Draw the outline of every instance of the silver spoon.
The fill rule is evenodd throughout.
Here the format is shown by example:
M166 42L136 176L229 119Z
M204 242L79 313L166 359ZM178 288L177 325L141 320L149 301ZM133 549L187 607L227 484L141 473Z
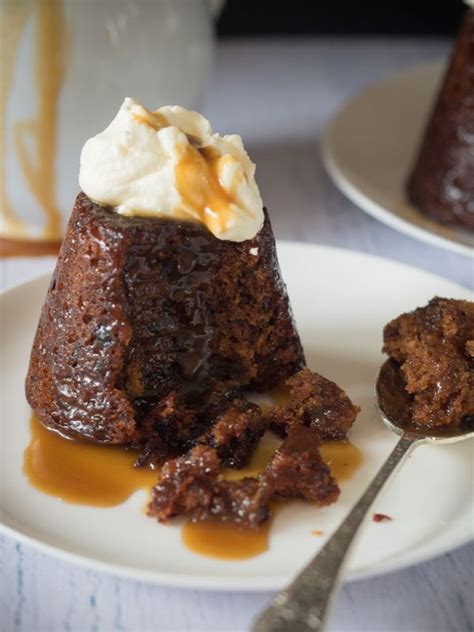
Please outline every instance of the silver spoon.
M424 443L446 444L474 437L473 426L449 432L438 431L430 429L426 433L421 429L412 425L409 420L409 396L405 391L397 365L392 360L387 360L380 369L376 384L377 407L385 425L401 437L399 441L363 495L343 522L321 550L288 587L279 592L269 606L257 619L252 628L254 632L307 632L322 631L331 601L335 595L342 569L359 528L375 499L386 482L414 448Z

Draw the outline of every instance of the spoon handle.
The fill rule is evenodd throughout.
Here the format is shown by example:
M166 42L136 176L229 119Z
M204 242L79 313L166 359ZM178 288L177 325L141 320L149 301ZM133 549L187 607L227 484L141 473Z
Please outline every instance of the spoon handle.
M331 599L335 592L339 576L351 545L360 526L377 495L387 480L401 464L409 452L420 439L402 436L397 444L363 495L343 522L321 550L288 587L277 594L267 609L263 611L253 626L253 632L313 632L322 630Z

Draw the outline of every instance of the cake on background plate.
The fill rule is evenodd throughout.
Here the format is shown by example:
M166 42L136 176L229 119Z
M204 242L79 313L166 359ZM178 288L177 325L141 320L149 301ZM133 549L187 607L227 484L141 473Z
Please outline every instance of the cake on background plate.
M418 154L407 184L408 199L424 214L442 223L455 225L474 231L474 8L470 7L466 13L448 67L442 82L422 140Z

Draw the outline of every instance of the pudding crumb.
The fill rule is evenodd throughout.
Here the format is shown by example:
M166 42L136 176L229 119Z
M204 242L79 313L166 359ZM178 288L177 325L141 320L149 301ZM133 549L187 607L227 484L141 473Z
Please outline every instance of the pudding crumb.
M377 513L373 514L373 521L378 523L380 522L391 521L394 519L393 518L385 514L381 513Z

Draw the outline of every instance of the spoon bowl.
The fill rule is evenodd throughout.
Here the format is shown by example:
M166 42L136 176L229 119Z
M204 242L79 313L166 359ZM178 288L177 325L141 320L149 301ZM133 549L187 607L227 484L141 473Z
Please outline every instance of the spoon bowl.
M376 406L384 424L395 433L406 438L421 441L438 444L447 444L474 437L474 418L469 418L457 428L440 426L434 428L417 426L411 421L410 412L411 397L405 388L399 366L389 358L382 366L379 371L376 383Z

